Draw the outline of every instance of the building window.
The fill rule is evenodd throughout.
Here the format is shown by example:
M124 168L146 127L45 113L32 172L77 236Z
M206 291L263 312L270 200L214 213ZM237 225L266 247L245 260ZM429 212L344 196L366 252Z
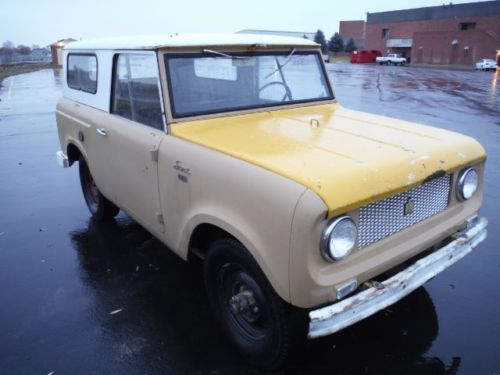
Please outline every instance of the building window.
M476 23L474 22L467 22L465 23L460 23L459 25L459 29L462 30L472 30L476 28Z
M383 28L382 30L381 37L384 38L388 37L389 33L389 29L387 28Z
M69 54L67 60L67 83L70 88L88 93L95 94L97 90L97 59L95 55L83 54Z
M128 119L162 130L164 129L160 92L159 76L156 57L150 54L125 54L118 55L115 59L114 67L113 96L111 107L111 112Z

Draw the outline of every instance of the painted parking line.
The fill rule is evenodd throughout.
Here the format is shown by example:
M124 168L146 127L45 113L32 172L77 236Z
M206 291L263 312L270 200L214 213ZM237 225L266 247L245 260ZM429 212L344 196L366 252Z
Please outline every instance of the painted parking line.
M10 100L11 98L12 90L15 77L16 76L12 76L10 82L8 91L7 100Z

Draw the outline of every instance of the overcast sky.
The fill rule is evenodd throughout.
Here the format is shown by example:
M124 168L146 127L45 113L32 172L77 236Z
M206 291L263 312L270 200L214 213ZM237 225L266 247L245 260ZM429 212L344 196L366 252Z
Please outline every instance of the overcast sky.
M409 0L404 2L396 0L365 0L360 1L346 0L342 1L326 0L208 0L204 1L174 0L157 1L151 0L85 0L81 1L59 0L2 0L0 19L0 38L20 44L45 46L59 39L70 37L79 39L146 34L166 34L179 32L234 32L243 29L262 29L313 32L320 28L325 32L327 38L337 31L340 20L366 19L366 12L373 12L440 5L443 1L431 0ZM452 1L457 4L472 1Z

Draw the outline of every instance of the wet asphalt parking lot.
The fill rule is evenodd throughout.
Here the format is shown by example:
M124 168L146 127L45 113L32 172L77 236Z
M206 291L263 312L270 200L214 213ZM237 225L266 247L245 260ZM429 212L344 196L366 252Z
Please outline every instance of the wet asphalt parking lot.
M59 149L54 112L55 104L61 93L62 76L60 70L45 70L6 79L0 95L0 374L19 374L253 374L258 372L245 364L223 336L210 314L204 291L199 265L185 263L173 255L147 232L121 212L114 224L92 222L81 193L77 168L62 170L56 165L55 152ZM310 374L500 374L500 108L500 73L468 72L421 68L333 63L328 65L339 101L346 107L428 124L473 136L481 142L488 152L484 202L481 214L489 219L489 238L471 254L399 303L364 321L333 336L311 342L300 361L284 369L281 373Z

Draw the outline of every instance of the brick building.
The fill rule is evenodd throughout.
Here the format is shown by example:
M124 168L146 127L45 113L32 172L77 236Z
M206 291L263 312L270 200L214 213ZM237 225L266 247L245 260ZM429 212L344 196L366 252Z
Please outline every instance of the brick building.
M364 49L365 45L365 31L366 25L365 21L361 20L356 20L352 21L340 21L339 29L339 33L345 44L349 39L353 39L354 42L358 50Z
M415 63L446 64L456 64L469 65L482 58L495 58L496 51L500 49L500 0L460 4L452 4L430 7L374 13L368 13L366 22L354 21L340 21L341 36L345 39L364 32L365 44L364 49L379 50L383 53L401 53ZM342 28L347 31L342 35Z

